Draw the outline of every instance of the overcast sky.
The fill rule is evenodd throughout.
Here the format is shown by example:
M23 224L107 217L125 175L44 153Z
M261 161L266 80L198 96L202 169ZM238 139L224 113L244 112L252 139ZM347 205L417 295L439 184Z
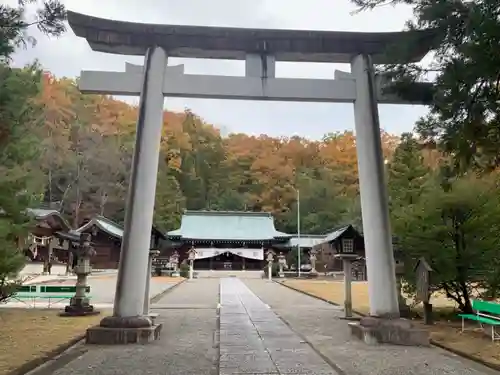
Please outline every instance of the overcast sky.
M411 17L411 10L405 6L383 7L374 11L353 15L354 8L348 0L142 0L64 0L67 9L91 15L127 21L176 24L266 28L305 29L349 31L398 31L403 29L405 21ZM318 140L324 133L354 129L353 105L343 104L263 102L167 98L166 106L169 110L180 111L187 107L211 123L227 131L278 136L299 135ZM38 39L36 47L18 51L13 61L18 67L38 58L44 68L59 76L76 77L81 70L108 70L123 71L125 62L142 64L141 58L111 55L91 51L85 40L76 37L69 28L67 33L59 39L49 39L32 32ZM392 133L411 131L416 120L427 111L421 106L381 105L380 109L381 127ZM185 64L185 73L244 75L244 62L185 59L170 59L168 65ZM330 64L277 63L276 75L280 77L332 78L335 69L350 70L348 65ZM6 0L11 3L18 0Z

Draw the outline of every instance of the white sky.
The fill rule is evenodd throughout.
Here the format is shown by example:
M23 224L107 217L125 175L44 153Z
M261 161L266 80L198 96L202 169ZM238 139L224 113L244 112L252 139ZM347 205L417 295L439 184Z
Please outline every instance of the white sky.
M411 9L403 6L378 8L374 11L353 15L354 7L347 0L128 0L64 0L67 9L100 17L139 22L265 28L306 29L349 31L398 31L403 29L405 21L412 17ZM165 101L168 110L181 111L187 106L207 121L227 131L282 136L299 135L318 140L324 133L354 129L353 105L344 104L264 102L169 98ZM14 65L21 66L37 58L44 68L59 76L76 77L81 70L108 70L123 71L125 62L142 64L141 58L103 54L91 51L85 40L76 37L69 28L67 33L59 39L49 39L32 31L38 42L34 48L18 51L14 57ZM425 107L400 105L380 105L381 127L392 133L411 131L416 120L427 111ZM170 65L185 64L185 73L243 75L244 71L243 62L187 59L169 59ZM281 77L332 78L335 69L349 70L348 66L333 64L277 63L276 74ZM18 0L7 0L8 4Z

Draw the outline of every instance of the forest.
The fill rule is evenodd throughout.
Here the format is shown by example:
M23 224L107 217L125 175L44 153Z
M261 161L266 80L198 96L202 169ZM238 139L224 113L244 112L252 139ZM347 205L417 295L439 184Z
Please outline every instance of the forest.
M408 92L409 84L427 77L434 84L428 114L415 123L414 133L396 136L382 132L393 239L407 269L404 277L409 293L415 285L413 268L417 259L424 256L433 269L432 287L454 300L462 311L471 312L471 298L497 299L500 292L500 178L500 115L499 66L500 22L497 2L486 0L444 2L421 0L352 0L362 10L388 4L406 3L414 8L413 19L408 21L407 28L419 30L435 29L436 38L431 65L395 64L378 68L390 77L389 85L395 94ZM137 114L135 107L107 96L79 94L75 80L55 77L35 63L22 69L12 68L11 59L15 49L30 43L29 28L34 25L49 37L64 34L65 7L55 0L40 7L35 24L25 20L25 1L14 7L0 5L0 19L4 27L0 36L0 206L0 282L16 273L24 263L14 245L15 239L26 234L30 224L24 209L42 205L57 207L75 227L85 218L97 213L119 222L123 222ZM165 111L156 197L155 223L164 230L176 229L184 209L269 211L273 213L280 231L296 233L297 191L300 191L301 232L313 234L324 233L339 225L350 223L362 231L355 138L351 132L326 134L320 142L296 137L278 138L240 134L221 135L217 128L187 109L183 114ZM405 43L392 50L402 61L412 43Z
M355 138L351 132L328 134L320 141L311 141L300 137L274 138L264 135L257 137L237 133L223 138L218 129L187 109L184 113L164 112L164 121L156 199L155 223L166 230L174 229L179 223L182 210L189 209L270 211L275 215L279 229L292 233L296 232L297 189L299 190L303 231L307 233L323 233L349 219L356 206L358 191ZM57 205L75 225L88 216L100 214L119 222L123 221L125 196L127 189L137 114L137 108L126 103L104 96L79 94L75 81L68 79L57 79L49 73L43 73L40 95L36 98L42 108L44 124L37 129L43 149L37 168L42 172L45 183L43 203ZM384 152L389 160L398 142L398 137L383 133Z

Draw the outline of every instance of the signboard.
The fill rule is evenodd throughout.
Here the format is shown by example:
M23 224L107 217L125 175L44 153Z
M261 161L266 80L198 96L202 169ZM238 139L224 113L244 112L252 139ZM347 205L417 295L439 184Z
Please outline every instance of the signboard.
M416 297L417 301L420 301L425 303L429 303L430 275L432 269L429 265L424 258L420 258L415 268L416 276Z

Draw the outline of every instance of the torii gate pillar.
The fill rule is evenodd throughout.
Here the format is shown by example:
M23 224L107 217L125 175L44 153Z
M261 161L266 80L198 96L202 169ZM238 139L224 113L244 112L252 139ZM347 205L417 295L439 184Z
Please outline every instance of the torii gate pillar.
M161 47L152 47L146 52L138 116L136 137L128 195L126 213L113 315L102 320L100 325L87 330L86 343L121 344L147 342L158 338L162 324L154 324L149 317L143 315L146 282L148 275L149 248L154 209L161 135L163 123L163 107L164 103L163 84L167 60L166 52Z
M356 83L356 99L354 103L354 110L360 191L363 231L365 243L370 311L371 316L391 318L399 317L399 309L396 291L395 267L392 246L392 240L388 208L388 201L384 169L378 109L375 94L374 68L369 55L358 55L351 61L351 73Z

